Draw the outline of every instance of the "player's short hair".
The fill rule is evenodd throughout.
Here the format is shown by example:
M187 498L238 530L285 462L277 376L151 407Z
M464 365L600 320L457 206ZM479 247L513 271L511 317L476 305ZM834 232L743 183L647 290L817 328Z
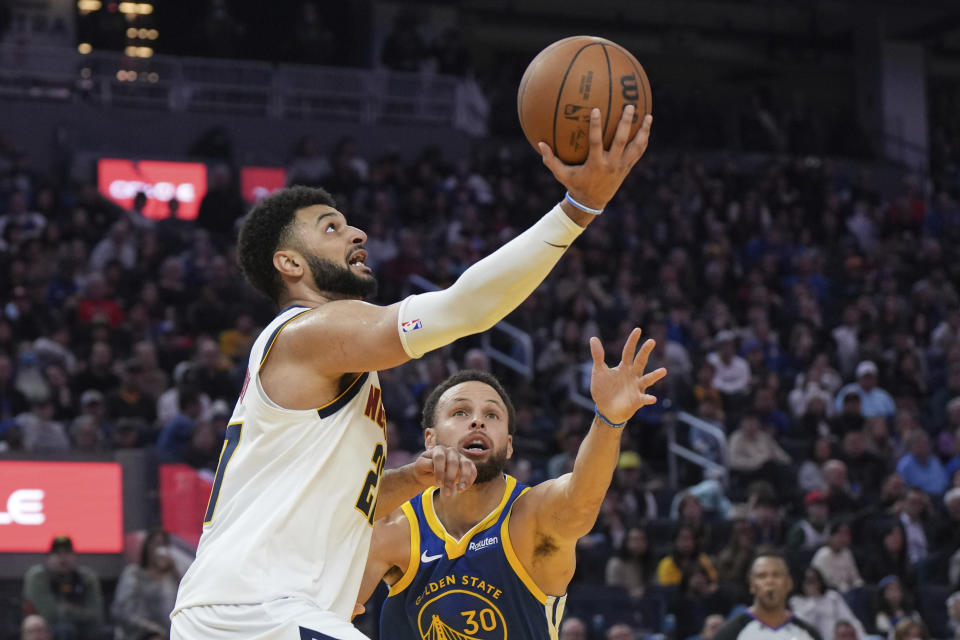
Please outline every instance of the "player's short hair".
M283 280L273 264L274 253L291 239L291 233L296 211L314 205L326 205L336 208L336 203L328 191L317 187L293 186L281 190L264 198L248 214L241 227L238 240L238 258L242 272L252 286L278 304L284 291Z
M467 369L455 373L439 384L429 395L424 404L421 422L422 429L435 427L437 406L440 398L447 390L459 384L470 381L476 381L486 384L494 389L498 394L506 407L508 415L508 433L513 434L515 429L515 410L511 399L498 379L491 373L479 370Z

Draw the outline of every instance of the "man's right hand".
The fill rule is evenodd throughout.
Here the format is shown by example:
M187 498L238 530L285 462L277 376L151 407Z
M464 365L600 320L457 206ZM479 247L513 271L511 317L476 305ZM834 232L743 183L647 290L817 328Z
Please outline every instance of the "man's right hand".
M632 168L647 149L653 116L647 115L633 139L628 140L635 112L634 105L627 105L624 109L609 151L603 149L601 115L598 107L591 110L589 128L589 147L587 159L582 165L567 165L557 158L547 143L540 141L538 146L544 162L560 183L566 187L572 198L582 205L596 209L603 209L613 197Z

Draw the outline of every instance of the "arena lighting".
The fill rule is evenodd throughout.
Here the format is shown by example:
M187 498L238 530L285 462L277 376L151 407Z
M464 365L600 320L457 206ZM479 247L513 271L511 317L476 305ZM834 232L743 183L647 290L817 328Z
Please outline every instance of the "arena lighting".
M99 10L102 6L101 0L78 0L77 7L80 12L84 14Z
M126 31L127 38L129 39L133 39L138 37L138 30L134 27L129 27Z
M92 52L92 45L86 42L82 42L78 44L78 52L83 55L86 55Z
M124 50L125 55L129 57L149 58L153 55L154 51L151 47L145 47L127 46Z

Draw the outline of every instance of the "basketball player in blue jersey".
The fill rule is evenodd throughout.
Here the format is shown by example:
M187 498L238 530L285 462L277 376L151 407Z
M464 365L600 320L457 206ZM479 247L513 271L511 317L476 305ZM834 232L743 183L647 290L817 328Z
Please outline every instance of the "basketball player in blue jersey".
M396 512L376 523L359 601L365 602L381 578L391 586L381 612L381 637L393 640L557 640L567 586L575 571L575 543L593 528L617 463L623 426L640 407L656 402L645 390L665 375L665 369L644 373L654 342L648 339L637 353L641 330L635 328L625 343L620 364L611 369L604 364L603 348L596 337L590 343L593 359L591 390L597 413L576 457L573 472L528 488L503 473L506 459L511 458L514 410L509 398L495 377L480 371L461 371L439 385L424 404L423 424L426 447L451 446L473 461L478 472L474 485L464 492L450 496L431 488L401 506Z
M182 580L172 618L173 640L285 640L354 639L363 637L350 623L367 556L373 523L434 483L448 497L472 484L476 471L473 459L455 447L436 446L402 469L384 473L387 442L377 370L396 366L465 336L486 330L515 308L540 284L568 247L614 195L646 148L651 124L649 115L634 138L628 139L635 108L626 107L609 150L603 149L600 110L591 113L589 159L582 165L566 166L542 143L543 161L568 191L563 200L526 231L465 271L449 289L412 296L386 307L366 303L376 284L366 261L365 233L349 224L326 191L295 186L263 199L249 214L239 234L238 257L246 279L283 309L253 343L246 378L228 427L205 518L196 559Z

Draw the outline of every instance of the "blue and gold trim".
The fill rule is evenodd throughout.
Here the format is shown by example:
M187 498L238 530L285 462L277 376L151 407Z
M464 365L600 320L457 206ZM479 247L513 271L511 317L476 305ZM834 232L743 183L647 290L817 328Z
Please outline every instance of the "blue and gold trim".
M292 321L313 309L306 308L302 311L294 315L275 329L268 340L262 357L259 366L262 367L266 360L275 341L282 330ZM285 311L296 307L291 307Z
M326 404L317 408L317 413L321 419L326 418L334 414L342 408L354 398L364 386L364 385L370 374L366 372L357 376L349 386L335 398Z
M405 590L413 581L419 569L420 563L420 533L417 515L409 501L400 506L408 521L410 529L410 556L408 565L404 573L400 579L389 588L388 597L391 597Z
M501 525L502 547L509 564L517 576L535 598L541 603L547 605L549 597L540 589L525 568L516 553L511 541L509 531L510 516L513 511L509 512ZM526 488L521 494L525 493L530 488ZM513 504L517 504L515 500Z
M458 540L451 536L440 521L434 509L433 499L438 487L431 487L423 494L422 503L425 519L436 536L445 541L445 550L448 558L453 559L460 557L465 553L473 536L496 522L508 501L516 485L516 479L511 476L506 476L506 486L501 500L491 513L475 525Z

